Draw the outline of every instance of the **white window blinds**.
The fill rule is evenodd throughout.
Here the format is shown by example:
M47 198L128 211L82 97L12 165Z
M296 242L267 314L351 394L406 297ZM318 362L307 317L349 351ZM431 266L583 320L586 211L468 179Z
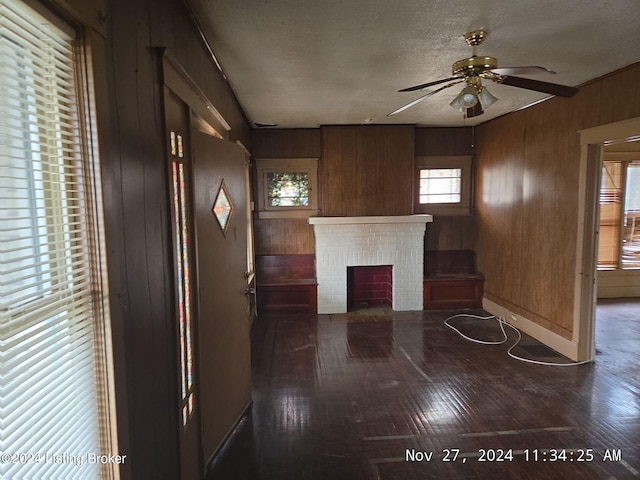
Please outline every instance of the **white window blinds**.
M101 479L101 464L90 462L90 453L101 453L101 430L98 423L104 416L99 402L96 362L99 358L96 338L99 291L93 253L95 223L90 192L89 167L83 153L74 63L73 37L19 0L0 0L0 363L0 450L4 455L0 464L0 479Z

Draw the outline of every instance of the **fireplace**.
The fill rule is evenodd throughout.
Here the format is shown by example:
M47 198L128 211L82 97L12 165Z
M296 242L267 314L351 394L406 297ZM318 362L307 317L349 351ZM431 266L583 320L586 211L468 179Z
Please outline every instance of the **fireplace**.
M392 265L382 265L380 266L351 266L347 267L347 304L348 310L369 306L392 306Z
M311 217L308 222L314 226L316 250L316 275L318 283L318 314L347 313L347 267L362 266L391 266L391 300L392 308L397 311L423 309L423 274L424 240L426 224L432 221L432 215L407 215L403 216L333 217Z

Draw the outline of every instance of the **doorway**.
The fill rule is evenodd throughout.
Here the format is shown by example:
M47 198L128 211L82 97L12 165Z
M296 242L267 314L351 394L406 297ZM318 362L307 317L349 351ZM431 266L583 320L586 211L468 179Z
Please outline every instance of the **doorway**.
M580 131L581 143L579 224L577 252L578 264L576 268L576 305L574 319L574 339L577 343L578 360L594 360L596 352L596 308L598 293L598 251L600 240L600 197L602 181L603 149L606 147L640 140L640 118L635 118Z
M598 298L611 298L640 297L640 140L603 146L601 180L599 196L599 217L598 274Z
M613 375L622 375L625 379L638 385L637 362L635 353L640 341L640 156L640 140L603 145L600 191L599 196L599 238L597 266L597 302L595 316L595 333L596 353Z
M250 241L251 231L248 220L247 153L242 147L225 139L191 104L204 97L189 98L188 88L175 87L176 77L167 76L175 83L164 87L164 97L172 237L171 251L174 257L175 325L176 391L177 424L180 453L180 480L194 480L202 478L207 464L220 447L251 401L250 352L250 298L247 294L251 283Z

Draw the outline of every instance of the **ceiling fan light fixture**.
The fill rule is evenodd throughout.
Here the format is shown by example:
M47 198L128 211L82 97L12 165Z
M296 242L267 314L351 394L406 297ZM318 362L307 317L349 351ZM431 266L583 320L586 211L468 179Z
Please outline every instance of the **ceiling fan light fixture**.
M471 108L478 103L478 90L476 86L472 85L467 85L450 104L451 107L464 112L467 108Z
M486 87L482 87L479 91L477 96L483 110L485 110L499 100L489 92Z
M464 81L466 85L450 104L451 107L462 112L465 118L470 118L483 114L486 109L499 100L489 92L482 84L483 79L490 80L496 83L568 98L579 92L578 88L512 75L544 73L555 74L553 70L539 66L506 67L498 68L498 60L494 57L477 55L477 47L484 42L489 34L488 30L479 29L467 33L464 37L466 42L473 50L472 56L456 61L452 66L452 73L451 77L425 83L399 90L399 92L411 92L446 83L446 85L430 92L389 114L389 116L401 112L428 97L443 90Z

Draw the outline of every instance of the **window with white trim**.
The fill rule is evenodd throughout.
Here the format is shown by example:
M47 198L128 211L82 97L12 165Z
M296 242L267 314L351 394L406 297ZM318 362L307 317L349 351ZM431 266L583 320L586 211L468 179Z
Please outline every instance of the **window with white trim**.
M281 159L256 159L258 194L258 212L259 218L302 218L317 215L318 211L317 184L317 158L285 158Z
M88 157L83 135L84 89L78 82L75 32L40 7L27 5L19 0L0 0L0 55L2 91L0 98L3 126L0 159L0 335L0 412L0 452L18 455L0 463L0 478L111 478L112 466L88 462L87 453L112 453L112 433L106 426L109 422L107 352L103 335L108 328L108 306L103 297L104 274L102 270L99 203L94 186L98 182L97 167Z
M440 215L469 215L471 211L471 156L444 156L442 157L417 157L416 161L417 167L416 177L417 181L414 209L415 213L426 213Z

